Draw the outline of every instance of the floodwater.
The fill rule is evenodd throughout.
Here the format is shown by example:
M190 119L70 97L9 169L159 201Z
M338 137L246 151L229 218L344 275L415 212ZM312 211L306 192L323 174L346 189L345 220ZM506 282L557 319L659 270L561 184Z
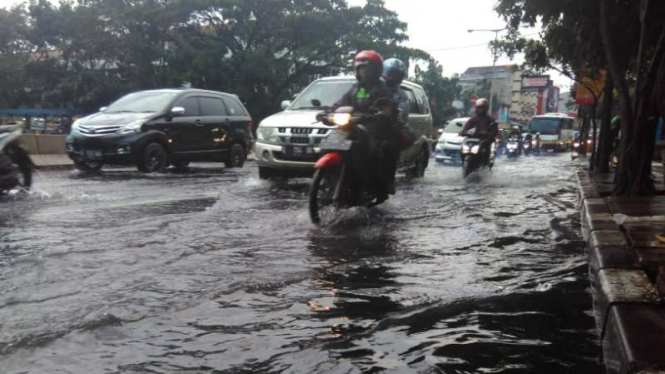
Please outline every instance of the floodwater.
M379 208L346 212L342 226L321 229L311 226L306 209L307 180L296 180L283 185L259 180L253 163L238 171L203 164L184 174L144 175L129 169L113 169L94 177L77 176L67 171L39 172L34 193L0 199L0 369L1 373L571 373L602 373L599 342L595 331L583 244L579 234L574 167L568 154L499 162L492 173L484 173L472 183L463 182L460 169L431 164L423 181L398 183L398 195Z

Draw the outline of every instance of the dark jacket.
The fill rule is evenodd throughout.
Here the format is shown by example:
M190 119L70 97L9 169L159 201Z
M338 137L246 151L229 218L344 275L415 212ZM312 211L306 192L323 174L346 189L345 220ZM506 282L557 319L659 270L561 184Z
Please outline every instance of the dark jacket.
M475 128L477 133L485 133L489 136L496 137L498 133L498 128L499 127L495 126L496 121L490 116L480 116L476 115L468 120L461 132L461 134L466 134L470 130Z
M383 81L380 81L371 87L368 87L358 82L335 104L334 109L346 106L351 106L356 111L368 113L372 111L378 112L383 115L383 120L366 125L370 134L388 138L395 128L399 112L397 105L393 98L393 94Z

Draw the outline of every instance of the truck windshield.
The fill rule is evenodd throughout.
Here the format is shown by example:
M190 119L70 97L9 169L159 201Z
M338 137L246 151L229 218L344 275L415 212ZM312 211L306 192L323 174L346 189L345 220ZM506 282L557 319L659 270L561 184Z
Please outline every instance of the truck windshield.
M343 97L345 93L349 91L354 84L354 80L343 80L341 81L318 81L305 90L294 102L289 109L294 110L321 109L331 107ZM321 105L319 106L314 105L313 101L317 101Z
M104 112L107 113L138 113L159 112L165 109L176 95L176 93L158 92L137 92L125 96L111 104Z
M542 135L555 135L559 134L561 120L556 118L533 118L531 125L531 133L539 133Z

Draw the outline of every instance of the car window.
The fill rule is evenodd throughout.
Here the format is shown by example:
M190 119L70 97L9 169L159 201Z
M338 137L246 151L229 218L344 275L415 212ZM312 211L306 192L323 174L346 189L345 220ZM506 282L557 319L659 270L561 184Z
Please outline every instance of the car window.
M414 92L416 92L416 97L420 111L421 114L429 114L428 100L424 90L420 89L418 89Z
M233 98L227 97L225 97L224 100L230 116L247 116L247 114L244 108L241 103L237 100Z
M199 97L199 101L201 110L201 116L222 116L226 115L226 109L224 103L221 98L205 97Z
M408 99L409 103L410 110L410 114L420 114L420 111L418 105L417 100L413 91L409 89L405 88L402 88L402 90L406 95Z
M465 124L464 122L455 121L451 121L447 126L445 129L445 133L459 133L463 128Z
M177 101L174 107L181 107L185 109L185 116L199 116L200 114L198 101L196 97L187 97Z

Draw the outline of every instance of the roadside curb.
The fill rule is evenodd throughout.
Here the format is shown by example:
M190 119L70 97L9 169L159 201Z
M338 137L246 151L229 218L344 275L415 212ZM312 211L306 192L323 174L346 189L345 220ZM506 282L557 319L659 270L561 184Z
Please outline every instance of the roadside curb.
M600 191L609 189L607 185L599 186L586 171L579 171L577 175L579 190L579 204L583 238L586 242L591 285L593 290L593 303L596 320L596 327L602 343L604 360L608 374L648 373L652 374L665 373L665 305L654 278L653 267L645 264L645 257L640 255L639 243L631 239L627 228L616 223L614 219L614 214L623 212L613 209L611 198L603 198ZM665 245L661 249L649 248L663 256L665 266ZM609 180L608 175L594 177L604 181Z

